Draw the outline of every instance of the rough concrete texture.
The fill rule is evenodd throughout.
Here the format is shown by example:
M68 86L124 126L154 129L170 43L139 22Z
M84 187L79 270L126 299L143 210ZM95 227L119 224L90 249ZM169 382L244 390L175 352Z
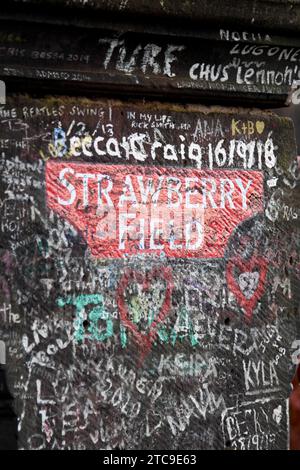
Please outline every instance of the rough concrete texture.
M293 126L289 120L259 110L116 102L52 97L40 100L16 95L0 111L1 185L0 220L1 241L0 316L1 339L6 342L8 379L19 420L19 448L100 449L286 449L288 445L288 399L294 368L290 354L298 352L294 342L299 336L299 190Z

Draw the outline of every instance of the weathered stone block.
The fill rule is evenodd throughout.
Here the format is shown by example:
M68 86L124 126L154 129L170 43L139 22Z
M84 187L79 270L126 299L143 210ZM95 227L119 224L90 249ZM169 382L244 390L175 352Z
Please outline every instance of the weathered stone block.
M1 336L7 344L9 380L20 422L20 448L173 449L235 448L266 449L288 448L288 399L294 366L291 360L292 345L299 332L299 191L293 126L289 120L259 110L212 107L151 104L64 98L34 99L28 96L14 96L0 109L1 191L0 215L1 245Z

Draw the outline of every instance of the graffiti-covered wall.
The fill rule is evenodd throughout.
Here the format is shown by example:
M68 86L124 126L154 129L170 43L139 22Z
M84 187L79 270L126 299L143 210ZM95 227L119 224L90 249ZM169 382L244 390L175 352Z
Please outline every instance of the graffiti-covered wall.
M62 98L37 99L16 95L0 110L1 190L0 212L1 252L0 304L1 338L6 342L8 379L19 420L19 448L34 449L284 449L288 447L288 400L292 375L291 346L297 335L297 287L299 283L299 202L296 197L295 141L291 121L258 110L213 108Z

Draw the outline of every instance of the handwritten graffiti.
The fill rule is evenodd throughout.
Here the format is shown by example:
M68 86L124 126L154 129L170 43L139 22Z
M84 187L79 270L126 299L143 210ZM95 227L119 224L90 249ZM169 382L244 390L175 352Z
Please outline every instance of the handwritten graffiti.
M297 176L288 158L293 152L293 130L289 121L261 111L145 104L63 98L36 100L20 96L0 111L2 134L0 140L0 227L2 246L0 257L0 339L5 343L8 376L18 415L20 448L78 449L235 448L285 448L288 434L285 401L290 392L290 351L294 361L299 348L291 349L297 325L299 296L299 211L295 191ZM140 51L117 44L107 64L108 73L117 62L119 68L140 69L144 55L155 53L155 48L146 48L146 42ZM159 65L161 74L168 60L163 49L145 67L144 78ZM195 87L202 76L219 73L217 68L202 68L202 60L195 57ZM170 72L175 74L179 61L170 64ZM176 50L178 59L187 51Z
M90 334L91 338L99 341L103 341L112 335L113 328L112 321L109 317L108 313L103 309L103 300L101 295L97 294L83 295L75 297L69 297L65 299L58 299L57 302L60 307L70 304L75 306L76 310L76 315L74 323L75 332L74 333L74 339L77 341L83 341L85 336L85 331L84 326L87 325L87 330ZM99 332L99 320L105 320L106 324L106 332ZM87 319L85 317L85 307L91 304L96 305L90 312Z
M149 352L154 341L157 336L157 330L159 326L164 320L168 314L171 306L171 298L173 286L172 273L171 269L163 267L161 268L155 268L144 277L140 273L130 270L126 272L121 280L117 293L117 301L121 318L123 325L129 329L138 345L141 352L140 361L142 362L145 357ZM125 298L125 291L129 284L136 282L142 286L143 290L147 290L151 289L151 284L153 280L159 280L167 282L163 301L159 311L152 321L149 326L149 333L146 335L140 332L137 327L137 322L132 321L129 317L128 307Z
M222 415L222 425L225 447L237 450L249 450L272 449L276 448L277 439L285 439L284 434L276 437L275 428L277 433L280 433L280 425L283 422L287 423L288 415L287 402L282 400L259 399L252 402L246 402L234 408L227 409ZM280 445L284 445L283 441Z
M234 258L229 260L226 269L226 274L228 286L233 293L238 303L245 313L245 318L248 323L251 323L253 312L257 304L264 292L267 273L267 259L262 258L253 257L247 260L243 260L240 258Z

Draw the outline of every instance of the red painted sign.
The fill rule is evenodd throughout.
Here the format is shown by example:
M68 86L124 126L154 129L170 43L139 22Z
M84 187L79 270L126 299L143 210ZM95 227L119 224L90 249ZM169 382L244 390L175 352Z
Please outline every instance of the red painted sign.
M50 161L46 167L46 185L48 206L75 226L86 240L93 256L100 258L120 258L125 255L148 254L164 254L168 257L179 258L222 258L229 239L237 225L246 219L263 210L263 174L258 171L228 170L200 170L189 168L176 168L76 163L61 163Z

